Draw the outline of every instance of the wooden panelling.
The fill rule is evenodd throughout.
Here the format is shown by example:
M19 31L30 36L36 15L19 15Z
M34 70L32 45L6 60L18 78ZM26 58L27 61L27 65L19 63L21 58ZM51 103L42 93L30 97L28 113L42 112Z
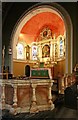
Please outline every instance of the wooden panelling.
M54 78L56 78L58 74L58 73L62 75L65 73L65 60L60 60L62 61L58 61L57 65L54 66Z

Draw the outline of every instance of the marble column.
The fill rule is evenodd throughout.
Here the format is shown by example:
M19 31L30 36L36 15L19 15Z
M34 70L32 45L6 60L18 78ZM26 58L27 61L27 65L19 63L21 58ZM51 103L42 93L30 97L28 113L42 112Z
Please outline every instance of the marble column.
M17 110L16 112L17 106L17 85L15 85L13 86L14 90L13 102L13 106L14 110L13 113L16 114Z
M53 83L49 83L48 90L48 101L49 107L52 111L54 109L54 105L52 101L52 93L51 92Z
M48 90L49 88L48 95L48 103L51 104L52 104L52 99L51 88L53 84L54 83L49 83L49 85Z
M2 109L6 108L5 107L5 84L3 84L2 87L2 93L1 97L2 105Z
M39 111L38 110L36 102L36 91L35 93L36 87L38 85L34 84L31 84L32 90L32 101L30 111L30 113L34 113Z

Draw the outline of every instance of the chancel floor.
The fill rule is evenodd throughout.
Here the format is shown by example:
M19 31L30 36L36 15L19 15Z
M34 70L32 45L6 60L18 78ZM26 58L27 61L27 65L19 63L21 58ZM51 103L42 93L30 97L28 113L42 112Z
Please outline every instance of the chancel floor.
M36 113L31 113L33 114L28 113L24 113L18 114L14 116L15 115L10 114L8 110L3 110L2 115L2 119L0 120L33 120L31 119L36 120L34 119L38 120L36 119L44 120L61 119L59 118L65 119L69 118L71 120L71 119L76 120L78 117L78 113L77 109L73 109L65 107L64 102L64 97L63 96L59 96L54 94L53 96L55 107L55 109L51 111L50 110L46 111L44 111Z

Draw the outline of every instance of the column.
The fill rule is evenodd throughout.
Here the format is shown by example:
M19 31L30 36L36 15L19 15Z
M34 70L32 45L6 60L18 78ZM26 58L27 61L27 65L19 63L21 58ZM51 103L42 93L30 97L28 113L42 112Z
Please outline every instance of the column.
M49 83L49 87L48 90L49 88L48 95L48 102L51 106L52 102L52 99L51 88L53 84L54 83Z
M8 57L9 61L9 72L12 73L13 72L12 69L12 61L13 63L12 58L12 48L10 46L8 49L8 53L9 59Z
M51 68L48 68L49 78L52 79L52 77Z
M68 87L68 75L66 75L65 79L64 83L65 81L65 88Z
M14 114L15 116L17 113L17 85L13 85L14 92L13 97L13 104L11 110L10 108L10 113Z
M32 45L30 48L30 60L32 60Z
M30 111L30 113L34 113L39 111L38 110L36 103L36 91L35 93L36 87L38 85L34 84L31 84L32 90L32 101Z
M64 76L59 80L61 80L60 87L60 93L63 94L64 94L65 84L65 76Z
M2 67L1 68L1 73L5 72L4 71L4 62L5 50L5 44L2 49L1 58ZM2 78L3 78L3 77L2 76Z
M2 109L6 108L5 107L5 86L6 85L2 84L2 94L1 98L2 102Z
M36 96L35 91L36 85L32 85L33 93L32 99L32 103L33 105L36 104Z
M14 90L13 102L13 106L14 110L13 113L16 114L17 102L17 85L15 85L13 86Z
M54 49L53 58L55 62L55 42L54 44L54 48L53 46Z
M42 47L43 46L39 45L39 54L40 62L42 62Z
M52 40L50 43L50 56L52 59Z
M51 91L53 83L51 82L50 81L48 88L48 100L49 106L51 110L54 109L54 105L52 101L52 95Z

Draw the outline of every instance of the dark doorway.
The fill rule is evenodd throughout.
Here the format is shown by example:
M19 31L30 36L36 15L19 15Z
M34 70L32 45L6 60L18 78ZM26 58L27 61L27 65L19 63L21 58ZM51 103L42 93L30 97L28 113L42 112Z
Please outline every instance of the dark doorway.
M25 67L25 73L26 77L30 77L30 67L31 66L27 65Z

